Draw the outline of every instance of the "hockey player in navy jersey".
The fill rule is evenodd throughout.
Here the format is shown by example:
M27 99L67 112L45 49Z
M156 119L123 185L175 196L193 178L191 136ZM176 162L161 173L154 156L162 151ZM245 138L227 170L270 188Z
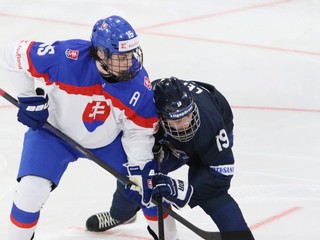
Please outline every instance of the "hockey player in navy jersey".
M17 178L18 184L14 196L10 219L9 240L29 240L34 237L41 210L52 190L56 188L69 163L77 160L82 155L52 133L42 127L47 121L96 155L120 173L134 179L139 179L141 183L140 188L142 195L141 206L149 206L151 198L151 190L146 187L147 182L156 166L153 160L152 148L154 144L154 134L158 124L158 116L153 100L153 93L147 73L143 66L143 55L136 32L126 20L118 16L112 16L97 21L92 30L91 41L83 40L73 40L57 41L51 44L41 42L22 40L11 45L5 50L4 59L5 66L8 70L19 100L18 121L29 127L25 135L20 165Z
M163 157L160 171L167 173L175 170L185 164L189 165L188 176L188 182L170 178L162 173L152 178L154 189L153 196L163 196L166 201L180 208L188 204L191 208L198 206L209 215L220 231L223 240L254 240L252 234L246 223L238 205L228 192L234 172L234 158L232 150L233 144L233 113L225 97L213 86L205 83L194 81L185 81L172 77L159 80L152 83L154 87L155 103L159 113L161 127L156 135L156 141Z
M155 134L156 140L154 151L156 156L161 162L161 173L152 178L153 192L154 197L164 197L165 203L169 203L177 208L182 208L188 204L191 208L198 206L208 214L219 229L223 240L253 240L254 238L246 223L238 205L228 192L234 172L234 158L232 150L233 144L233 113L225 97L211 85L195 81L185 81L173 77L152 81L155 102L160 118L160 130ZM155 206L143 212L154 220L148 228L154 239L158 239L157 223L157 211ZM178 232L165 222L169 221L174 225L171 217L164 215L164 231L166 240L178 240ZM185 164L189 166L187 181L178 180L170 177L166 174L179 168ZM126 209L134 209L129 202L123 211L131 212ZM118 204L115 199L111 210Z

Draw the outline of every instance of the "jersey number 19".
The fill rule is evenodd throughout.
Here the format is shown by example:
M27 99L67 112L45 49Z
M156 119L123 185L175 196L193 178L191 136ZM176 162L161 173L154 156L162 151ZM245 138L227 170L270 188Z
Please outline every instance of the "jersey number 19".
M226 129L221 129L219 133L216 137L216 141L219 152L220 152L224 149L222 148L228 148L229 146L229 141L228 136L225 130Z

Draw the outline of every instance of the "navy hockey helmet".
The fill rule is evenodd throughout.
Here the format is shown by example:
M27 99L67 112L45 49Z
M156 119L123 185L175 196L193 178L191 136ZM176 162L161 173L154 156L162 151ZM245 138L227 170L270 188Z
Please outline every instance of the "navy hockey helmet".
M95 50L103 50L106 59L101 59L100 62L104 70L114 77L117 77L119 81L126 81L132 79L141 69L143 65L143 54L139 43L139 39L135 31L132 27L126 20L119 16L114 15L107 18L98 20L93 27L91 38L91 42ZM113 56L121 56L117 59L124 59L123 55L131 58L128 60L126 72L123 69L123 64L113 65L111 61L106 61L107 58L114 59Z
M174 77L165 78L156 83L154 87L154 94L155 104L158 110L160 117L160 122L166 133L175 139L181 142L186 142L191 140L195 135L200 126L200 120L199 111L197 106L193 99L192 95L187 86L184 85L182 81Z

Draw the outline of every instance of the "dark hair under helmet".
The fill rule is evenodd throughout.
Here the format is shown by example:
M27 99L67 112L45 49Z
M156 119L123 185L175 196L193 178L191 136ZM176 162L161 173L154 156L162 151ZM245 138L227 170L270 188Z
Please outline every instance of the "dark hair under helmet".
M160 80L155 84L154 89L154 94L155 104L158 110L160 117L160 122L167 134L173 138L181 142L186 142L192 139L196 133L200 125L200 120L199 113L198 109L188 88L182 81L174 77L164 78ZM192 113L192 119L190 125L182 130L176 130L173 126L168 124L168 120L179 120L190 115Z

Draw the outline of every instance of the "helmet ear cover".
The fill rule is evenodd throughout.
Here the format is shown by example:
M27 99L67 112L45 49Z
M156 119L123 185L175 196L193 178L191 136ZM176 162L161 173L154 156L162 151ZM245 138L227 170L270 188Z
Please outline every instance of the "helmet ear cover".
M158 110L160 118L160 122L166 133L178 141L183 142L190 141L195 135L200 126L200 117L198 108L187 86L184 85L183 82L176 78L173 77L169 78L165 78L160 80L154 87L155 104ZM170 125L168 119L171 122L178 121L190 115L191 115L191 120L189 126L182 129L176 129L171 123Z

